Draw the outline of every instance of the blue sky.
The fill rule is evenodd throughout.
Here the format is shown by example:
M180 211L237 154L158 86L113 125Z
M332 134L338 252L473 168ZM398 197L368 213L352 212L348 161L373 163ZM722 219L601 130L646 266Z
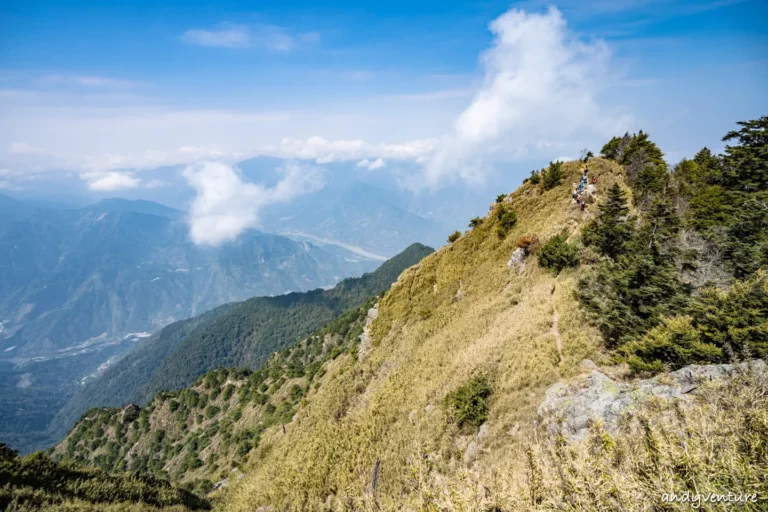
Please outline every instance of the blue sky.
M393 2L112 2L29 0L3 3L0 19L0 188L19 191L34 189L49 172L69 176L74 187L104 192L151 190L154 195L169 183L151 176L151 169L164 165L195 165L202 161L231 163L263 153L319 164L344 160L366 172L390 172L404 188L434 190L450 182L480 183L502 170L505 179L518 182L531 169L559 157L575 157L583 146L597 149L613 132L648 130L673 163L704 145L720 149L719 139L736 121L768 114L768 4L761 0L617 0L507 3Z

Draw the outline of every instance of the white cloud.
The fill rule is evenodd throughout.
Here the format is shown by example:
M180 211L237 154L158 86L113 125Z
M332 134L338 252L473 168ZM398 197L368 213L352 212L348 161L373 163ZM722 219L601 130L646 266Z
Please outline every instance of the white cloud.
M546 156L554 146L566 151L585 146L584 141L600 140L613 133L617 133L627 120L604 110L597 100L603 84L609 81L608 66L610 51L602 40L584 42L569 30L560 12L551 7L546 13L540 14L511 9L492 22L489 27L495 37L492 46L480 56L485 75L483 83L470 104L455 121L452 133L442 139L433 157L428 160L421 175L410 180L411 187L434 187L457 178L472 181L483 180L495 158L520 159L527 157Z
M274 151L275 155L290 158L307 159L316 160L317 164L373 158L414 161L420 157L430 155L435 148L436 140L430 139L416 140L400 144L373 144L360 140L327 140L321 137L315 136L305 140L283 139L278 149Z
M8 147L7 152L13 155L38 154L43 154L47 152L43 149L24 142L14 142Z
M370 170L374 170L382 168L386 166L385 161L381 158L375 159L377 160L371 161L367 158L360 161L355 166L359 168L364 168Z
M141 184L141 180L134 177L132 173L114 171L104 172L94 171L81 174L80 178L87 181L89 189L95 191L111 191L136 188Z
M260 25L252 26L225 23L216 29L192 29L185 32L181 39L186 43L204 46L230 48L240 48L261 47L280 52L288 52L303 44L308 44L318 42L320 35L316 32L311 32L292 34L282 27L271 25Z
M324 184L322 172L317 168L292 162L286 164L278 170L283 174L278 183L272 188L244 181L238 168L218 162L202 162L184 169L183 175L191 186L196 190L197 194L190 207L189 223L190 229L190 237L195 244L215 246L234 239L247 229L258 225L260 211L264 206L275 203L289 201L299 196L321 188Z

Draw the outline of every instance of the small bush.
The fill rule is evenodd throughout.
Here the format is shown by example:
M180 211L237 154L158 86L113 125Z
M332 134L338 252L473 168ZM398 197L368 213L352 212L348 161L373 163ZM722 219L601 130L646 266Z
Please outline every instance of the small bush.
M545 190L549 190L562 183L564 176L562 169L562 162L558 161L551 162L549 167L541 172L541 182Z
M496 197L496 203L501 203L505 200L508 195L509 194L501 194Z
M497 233L500 238L505 238L510 230L514 227L517 221L517 216L515 211L508 205L502 205L496 210L497 224Z
M479 217L472 218L469 224L469 227L474 229L478 227L482 224L483 220L483 219Z
M529 255L533 253L539 248L540 242L538 236L534 235L524 235L517 241L516 247L523 249L526 255Z
M220 411L220 408L214 405L208 405L205 409L205 415L206 419L210 419L217 415Z
M445 404L460 429L476 428L483 424L487 419L488 415L488 399L493 392L487 379L484 375L480 375L473 378L446 396L445 400Z
M578 249L575 245L570 244L566 241L568 237L567 232L564 231L559 234L551 238L541 246L538 256L539 264L543 267L553 271L556 274L568 267L575 267L578 263Z
M532 169L530 177L526 179L534 185L538 185L539 184L541 180L541 176L539 172L535 170L533 170Z
M455 231L453 234L449 235L448 239L447 239L449 243L452 243L459 239L461 237L461 233L459 231Z

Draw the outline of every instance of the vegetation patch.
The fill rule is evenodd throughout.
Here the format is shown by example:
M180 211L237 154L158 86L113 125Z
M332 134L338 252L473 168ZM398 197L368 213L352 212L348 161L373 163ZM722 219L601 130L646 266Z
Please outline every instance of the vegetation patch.
M459 428L463 430L468 430L477 428L487 420L488 416L488 401L492 393L492 389L485 375L479 375L474 377L447 395L445 399L445 404L451 416Z
M541 266L548 269L557 274L566 268L577 266L579 262L578 251L578 246L567 242L568 235L566 231L562 232L546 241L539 249L538 254L538 261Z

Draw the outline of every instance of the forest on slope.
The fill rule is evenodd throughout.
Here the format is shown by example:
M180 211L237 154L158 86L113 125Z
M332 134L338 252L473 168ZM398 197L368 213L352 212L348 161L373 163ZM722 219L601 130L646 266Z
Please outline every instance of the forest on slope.
M272 297L257 297L235 304L226 305L194 318L169 325L150 338L140 347L81 390L54 419L51 430L56 441L61 439L74 422L88 409L99 406L119 406L129 403L145 405L159 392L179 389L190 385L207 371L226 366L256 369L266 362L272 353L294 343L348 309L357 307L370 297L387 289L404 270L434 250L421 244L413 244L398 255L385 262L377 269L358 278L345 279L332 288Z

